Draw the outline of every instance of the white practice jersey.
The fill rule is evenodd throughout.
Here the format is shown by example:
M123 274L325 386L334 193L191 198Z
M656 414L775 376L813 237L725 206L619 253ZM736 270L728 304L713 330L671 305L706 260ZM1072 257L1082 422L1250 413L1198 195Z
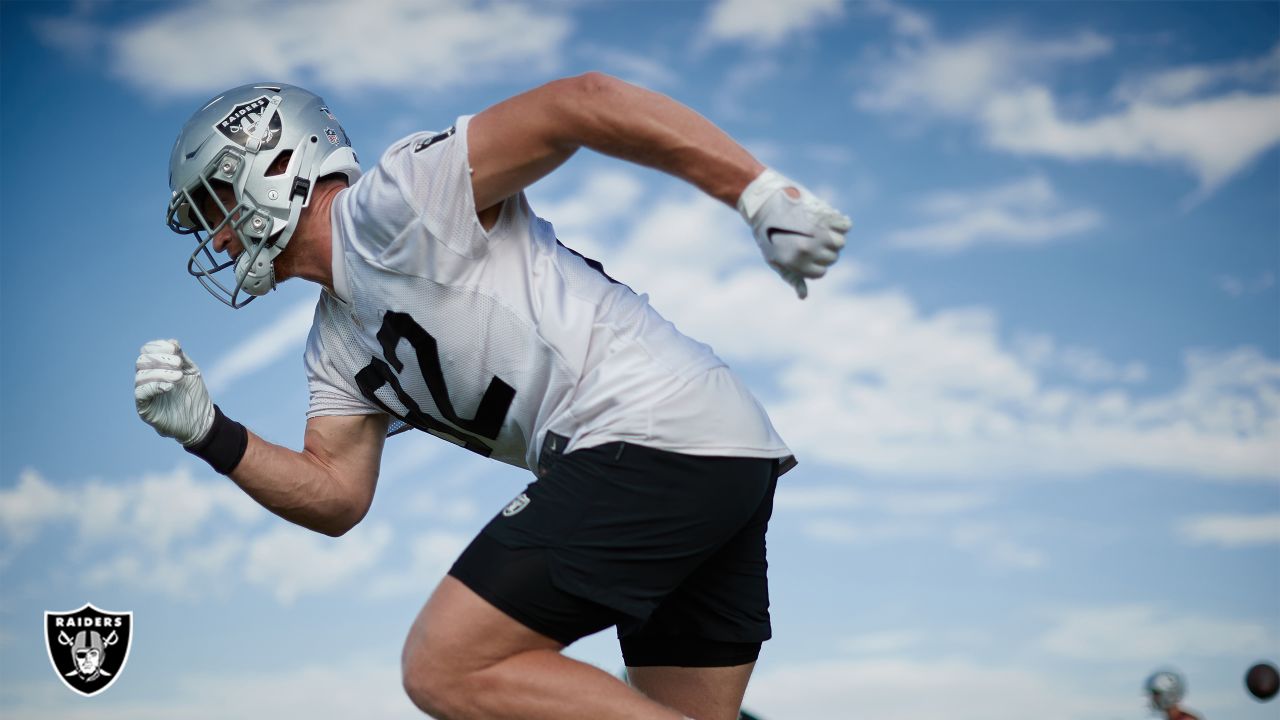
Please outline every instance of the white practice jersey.
M446 133L416 133L392 145L374 169L336 197L333 207L334 293L322 292L305 355L311 397L309 416L388 413L398 420L392 429L412 426L515 466L534 468L546 432L568 437L567 452L619 440L687 454L782 458L791 455L760 405L710 348L683 335L651 307L646 298L605 275L602 267L558 243L552 225L533 214L523 193L506 200L497 223L486 233L476 217L468 163L467 116Z

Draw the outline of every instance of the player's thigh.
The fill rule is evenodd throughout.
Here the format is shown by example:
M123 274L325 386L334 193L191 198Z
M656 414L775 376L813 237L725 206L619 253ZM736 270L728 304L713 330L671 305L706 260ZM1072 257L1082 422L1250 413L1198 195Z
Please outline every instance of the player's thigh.
M748 664L725 667L689 667L655 666L629 667L627 671L630 684L652 699L698 720L737 720L748 683L755 663Z
M406 674L426 674L455 677L484 669L521 652L544 649L560 651L563 644L524 625L497 608L452 576L446 576L419 613L412 626L405 644L402 660Z

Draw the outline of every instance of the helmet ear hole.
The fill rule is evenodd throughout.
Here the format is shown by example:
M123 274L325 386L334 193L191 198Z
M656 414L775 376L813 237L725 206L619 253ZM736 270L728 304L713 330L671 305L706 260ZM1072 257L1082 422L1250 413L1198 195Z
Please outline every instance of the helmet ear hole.
M265 175L267 177L274 177L282 175L286 172L288 165L293 153L292 149L285 149L280 152L271 163Z

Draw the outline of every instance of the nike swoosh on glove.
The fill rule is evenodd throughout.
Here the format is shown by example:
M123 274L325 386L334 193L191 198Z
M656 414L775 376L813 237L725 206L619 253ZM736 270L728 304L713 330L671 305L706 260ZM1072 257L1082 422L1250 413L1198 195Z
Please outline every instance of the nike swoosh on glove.
M845 244L845 235L852 226L851 220L803 187L771 169L766 169L745 188L738 202L738 210L750 226L766 261L788 284L792 285L801 300L807 297L806 279L821 278L837 259ZM785 191L793 187L800 195L794 199Z
M214 408L199 369L183 352L177 340L153 340L143 346L136 363L135 386L135 402L139 416L161 435L175 439L185 446L193 446L205 437L214 421Z

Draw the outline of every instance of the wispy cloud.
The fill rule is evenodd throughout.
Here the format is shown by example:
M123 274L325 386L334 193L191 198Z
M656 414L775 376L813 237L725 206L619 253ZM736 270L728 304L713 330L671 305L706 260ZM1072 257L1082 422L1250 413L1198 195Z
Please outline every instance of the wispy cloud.
M407 567L384 568L380 573L365 583L366 592L370 597L381 598L401 596L424 597L429 594L470 541L472 535L447 531L433 531L420 534L408 542L410 557Z
M73 484L53 484L34 468L21 471L16 486L0 492L0 532L15 549L47 528L58 525L72 537L91 542L133 541L154 552L165 552L173 543L192 537L214 520L227 519L243 525L253 523L260 513L257 506L240 491L230 484L198 481L185 467L168 473L147 474L133 480L108 483L96 480Z
M1274 88L1280 80L1280 45L1276 45L1269 54L1255 58L1170 68L1135 74L1121 82L1114 91L1114 97L1125 102L1169 103L1195 98L1211 91L1243 85L1256 85L1264 89L1268 86Z
M1108 696L1094 688L1076 685L1057 674L1017 665L986 664L972 660L952 659L912 661L889 654L869 658L822 660L792 664L756 673L744 704L765 717L835 720L839 718L863 717L884 720L917 720L942 716L957 720L1022 720L1045 715L1045 707L1053 708L1052 716L1060 720L1091 720L1132 715L1138 707L1138 698ZM931 691L919 692L923 682Z
M301 595L331 590L376 567L390 544L392 537L392 530L385 524L362 524L338 539L326 537L292 525L277 523L268 531L254 538L249 544L245 557L244 577L250 582L267 588L283 606L291 604Z
M286 309L270 324L254 333L233 347L213 363L204 374L210 390L216 392L229 386L237 380L265 368L288 353L295 352L300 356L310 330L315 310L315 300L306 300Z
M1164 662L1173 657L1198 658L1264 653L1273 648L1274 630L1255 622L1190 615L1177 615L1146 605L1075 609L1053 613L1053 626L1039 639L1043 649L1051 653L1076 659L1112 663L1142 662L1152 664Z
M345 535L340 542L273 519L263 527L270 515L224 478L201 480L184 467L174 471L106 484L96 481L53 485L35 470L25 470L15 487L0 492L0 537L8 539L0 560L10 560L43 533L55 533L100 550L87 561L73 546L59 561L80 569L76 576L89 586L139 590L191 601L211 592L230 592L239 582L264 588L281 604L289 604L304 595L328 592L376 569L391 544L392 532L388 526L363 524Z
M762 46L775 46L794 34L817 27L822 23L842 16L842 0L789 0L785 2L770 0L719 0L710 10L703 30L704 40L714 42L743 41Z
M595 44L586 44L579 47L579 51L587 58L598 64L601 69L629 82L652 89L669 88L680 85L680 77L673 69L654 57Z
M384 88L412 91L435 90L516 74L535 77L558 67L573 24L566 13L552 6L536 8L522 3L473 4L459 0L370 0L359 4L336 0L313 2L268 2L256 0L238 4L232 13L224 3L206 0L188 4L155 6L158 10L117 28L102 25L80 13L41 22L37 29L50 45L67 49L83 38L101 38L110 72L145 93L159 96L212 93L256 78L313 84L344 91ZM191 48L225 48L230 40L236 48L219 53L217 62Z
M1092 348L1061 344L1048 335L1025 333L1014 339L1014 349L1026 363L1043 372L1062 373L1077 382L1091 384L1134 384L1144 382L1149 375L1145 365L1137 361L1119 362L1108 359L1098 351Z
M892 14L899 36L890 54L870 62L868 85L856 94L856 103L866 110L957 119L976 125L988 146L1005 152L1078 160L1104 159L1155 164L1176 163L1195 173L1200 185L1196 198L1206 196L1280 141L1280 96L1274 79L1280 76L1280 52L1224 64L1187 65L1150 74L1145 82L1118 78L1114 106L1087 117L1063 111L1049 83L1055 71L1062 66L1086 62L1112 52L1114 41L1090 31L1058 38L1032 38L1010 32L990 32L953 39L941 39L926 22L906 28Z
M978 190L957 190L933 193L917 203L917 211L926 218L924 224L895 231L888 236L888 242L894 247L941 253L954 253L980 245L1034 246L1090 230L1101 224L1101 215L1089 208L1066 209L1048 180L1042 176L1032 176L1000 186Z
M1229 296L1236 298L1262 293L1276 286L1276 277L1274 272L1269 269L1251 278L1245 278L1234 275L1225 274L1217 276L1216 281L1218 287Z
M1280 544L1280 513L1268 514L1219 514L1198 516L1184 520L1179 527L1179 534L1189 543L1203 545L1213 545L1230 548Z

